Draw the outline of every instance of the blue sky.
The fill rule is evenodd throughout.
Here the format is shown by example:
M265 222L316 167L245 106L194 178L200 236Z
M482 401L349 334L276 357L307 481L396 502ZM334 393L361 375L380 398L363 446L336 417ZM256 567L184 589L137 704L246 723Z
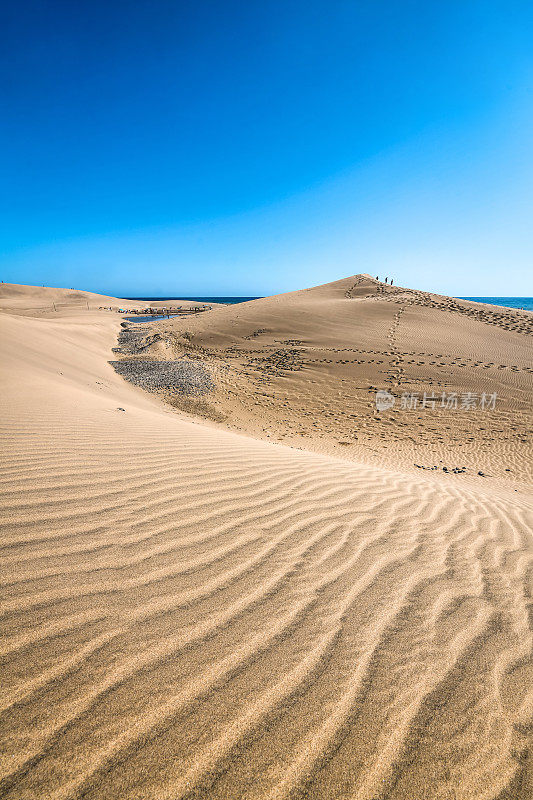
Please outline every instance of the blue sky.
M2 11L0 156L1 162L1 279L11 282L77 287L118 295L270 294L322 283L359 272L393 276L396 283L456 295L532 295L533 119L533 3L419 0L212 2L117 1L72 3L48 1L6 5Z

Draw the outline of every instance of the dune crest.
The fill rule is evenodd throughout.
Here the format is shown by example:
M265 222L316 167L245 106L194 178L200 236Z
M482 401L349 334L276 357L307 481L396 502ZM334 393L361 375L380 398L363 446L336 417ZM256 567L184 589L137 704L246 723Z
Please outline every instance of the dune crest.
M223 420L224 426L260 438L339 457L394 468L461 473L463 482L482 480L528 491L533 480L532 414L533 370L530 356L533 313L463 301L386 284L363 274L321 286L217 309L189 320L176 319L161 322L149 328L154 341L142 351L145 357L201 360L216 376L217 389L205 398L210 408L197 409L200 416ZM378 389L392 394L394 406L378 414L375 397Z

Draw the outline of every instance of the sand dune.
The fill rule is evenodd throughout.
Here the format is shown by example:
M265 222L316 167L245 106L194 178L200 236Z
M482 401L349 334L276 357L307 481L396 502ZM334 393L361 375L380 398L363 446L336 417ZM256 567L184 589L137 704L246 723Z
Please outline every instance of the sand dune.
M102 306L110 306L115 310L120 307L130 309L141 309L149 305L154 308L161 308L169 303L165 301L138 301L126 299L121 299L82 290L72 289L34 286L2 283L0 287L0 308L3 313L14 313L18 315L25 315L56 318L57 316L70 315L76 310L86 310L93 311ZM174 304L186 308L205 305L194 301L180 300Z
M380 283L369 276L358 275L323 286L216 310L189 320L177 319L157 325L159 340L144 352L160 358L198 356L217 374L217 390L208 399L215 418L224 418L224 426L258 437L341 457L396 468L466 468L462 480L477 477L480 471L497 483L504 481L515 488L531 486L533 453L531 445L533 372L531 357L532 313L472 303ZM396 399L393 409L378 415L374 401L377 389L388 390ZM457 395L457 409L441 408L442 393ZM494 409L479 410L482 394L497 395ZM402 408L403 395L416 395L417 408ZM462 406L464 395L474 395L478 410ZM437 400L422 409L423 395Z
M0 797L12 800L234 798L301 798L525 800L533 795L533 681L531 613L532 516L521 444L507 439L509 459L522 470L516 485L502 475L484 481L403 467L404 446L391 438L401 470L262 440L188 417L126 382L108 365L120 325L115 315L75 309L52 318L0 314L3 349L2 431L4 450L0 472L3 496L0 729L2 735ZM391 388L417 373L392 362L397 354L420 349L465 360L466 353L485 346L487 360L506 360L508 341L518 373L507 367L500 385L517 389L505 412L512 421L526 414L522 332L422 303L405 309L396 323L397 301L359 297L364 280L331 286L301 294L212 311L184 323L158 324L150 355L162 359L182 347L189 357L201 357L228 388L255 381L255 366L245 366L242 350L264 336L305 339L301 370L283 376L258 370L266 393L275 381L292 381L292 397L303 397L303 375L315 381L305 397L329 401L342 366L310 366L305 360L319 348L326 363L343 336L351 364L370 369L367 384L390 369ZM442 339L416 340L424 314L453 319L458 331L442 322ZM372 361L389 340L390 361L372 373ZM438 361L425 367L424 379L442 374ZM268 404L261 400L255 415L265 417ZM251 357L270 358L270 346ZM222 409L223 391L212 403Z

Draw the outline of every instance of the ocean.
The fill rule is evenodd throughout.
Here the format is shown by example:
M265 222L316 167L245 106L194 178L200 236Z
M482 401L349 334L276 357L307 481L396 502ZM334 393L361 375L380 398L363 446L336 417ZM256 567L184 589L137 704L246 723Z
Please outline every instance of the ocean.
M152 301L181 300L185 300L206 303L215 303L236 304L258 299L262 297L234 296L192 296L170 297L164 296L162 297L127 297L123 299L133 300Z
M462 297L462 299L506 307L533 311L533 297Z

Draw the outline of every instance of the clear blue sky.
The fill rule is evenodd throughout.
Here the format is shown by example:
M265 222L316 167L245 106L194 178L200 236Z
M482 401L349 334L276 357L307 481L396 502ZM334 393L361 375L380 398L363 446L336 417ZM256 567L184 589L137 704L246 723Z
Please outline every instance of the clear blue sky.
M533 3L486 0L243 1L115 0L4 3L1 15L1 279L12 282L78 287L118 295L268 294L318 284L359 272L393 276L396 283L457 295L533 295Z

